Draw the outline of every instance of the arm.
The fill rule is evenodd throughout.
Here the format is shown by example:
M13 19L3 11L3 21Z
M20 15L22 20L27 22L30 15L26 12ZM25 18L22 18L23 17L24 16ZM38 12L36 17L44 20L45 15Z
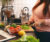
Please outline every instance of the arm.
M29 20L28 24L30 24L34 22L34 20L33 15L32 15Z
M33 13L29 20L29 24L33 22L34 22ZM40 0L37 0L36 4L35 5L39 4L40 2Z
M40 24L41 24L45 25L50 26L50 19L43 19L37 18L39 17L34 14L33 16L34 18L35 23L39 25Z
M45 19L44 22L45 20L45 25L46 25L50 26L50 19Z
M29 20L29 22L33 22L34 21L33 16L34 15L32 15Z

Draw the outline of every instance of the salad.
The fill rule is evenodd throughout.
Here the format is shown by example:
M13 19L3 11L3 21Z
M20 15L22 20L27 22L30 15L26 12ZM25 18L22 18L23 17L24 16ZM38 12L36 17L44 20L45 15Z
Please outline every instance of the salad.
M15 40L11 40L11 42L39 42L39 39L34 38L36 37L30 36L25 35L20 38L21 39Z

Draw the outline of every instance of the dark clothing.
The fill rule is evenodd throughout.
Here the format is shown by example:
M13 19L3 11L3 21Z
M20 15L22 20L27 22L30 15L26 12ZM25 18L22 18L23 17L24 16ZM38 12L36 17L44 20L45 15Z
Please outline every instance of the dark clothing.
M37 32L37 36L40 40L40 42L50 42L50 32Z
M36 35L37 38L40 39L40 42L50 42L50 32L37 32L35 28L35 27L32 28L36 31L34 31Z

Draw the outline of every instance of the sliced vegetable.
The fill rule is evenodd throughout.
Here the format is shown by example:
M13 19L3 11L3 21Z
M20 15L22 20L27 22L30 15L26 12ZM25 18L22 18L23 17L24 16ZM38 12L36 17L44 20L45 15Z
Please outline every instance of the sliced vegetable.
M8 27L8 32L12 34L16 33L15 28L14 27L10 27L9 29Z
M9 26L16 28L17 25L15 24L13 24Z
M15 29L17 33L20 31L21 31L21 27L19 26L18 25Z
M20 30L17 28L15 28L16 33L18 33Z
M27 25L21 25L21 28L27 30L31 28Z

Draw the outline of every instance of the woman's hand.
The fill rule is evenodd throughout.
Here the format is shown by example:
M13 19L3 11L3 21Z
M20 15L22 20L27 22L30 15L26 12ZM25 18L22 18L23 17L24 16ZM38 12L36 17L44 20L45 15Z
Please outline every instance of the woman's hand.
M45 25L45 21L43 20L44 19L40 20L36 22L35 21L35 26L44 26Z

